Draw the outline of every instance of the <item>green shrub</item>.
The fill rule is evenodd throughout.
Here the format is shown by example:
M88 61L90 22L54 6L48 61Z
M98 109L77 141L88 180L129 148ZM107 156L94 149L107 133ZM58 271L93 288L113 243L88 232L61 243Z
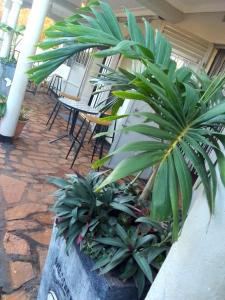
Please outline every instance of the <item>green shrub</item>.
M138 193L134 187L130 185L114 183L104 188L99 192L95 192L95 188L105 179L102 173L90 173L85 178L75 175L69 175L67 180L56 178L51 178L50 182L61 188L55 193L56 201L53 209L57 218L58 236L64 236L66 243L66 250L69 251L72 245L76 242L84 253L91 257L95 263L93 270L100 269L101 275L110 271L116 271L119 277L123 280L127 280L133 278L139 291L140 297L145 286L146 277L149 282L152 282L157 271L163 261L171 243L170 226L163 227L159 224L151 221L146 217L149 213L149 211L137 204Z

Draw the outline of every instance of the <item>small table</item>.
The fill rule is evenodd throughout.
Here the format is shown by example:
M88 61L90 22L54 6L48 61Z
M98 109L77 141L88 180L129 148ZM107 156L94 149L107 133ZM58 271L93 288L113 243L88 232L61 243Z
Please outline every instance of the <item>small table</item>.
M68 133L57 138L57 139L50 141L50 143L53 143L57 141L66 137L72 137L72 139L76 139L77 138L73 135L77 120L79 113L82 112L87 114L91 114L95 115L99 114L99 110L98 110L95 108L91 107L84 103L77 101L72 100L67 98L61 97L57 99L60 103L68 107L72 110L72 119L71 126Z

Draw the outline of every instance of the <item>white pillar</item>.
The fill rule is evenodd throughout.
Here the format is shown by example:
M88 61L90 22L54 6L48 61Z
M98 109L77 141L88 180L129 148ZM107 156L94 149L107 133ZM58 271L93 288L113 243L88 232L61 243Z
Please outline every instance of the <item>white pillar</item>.
M15 29L18 21L20 10L21 7L23 2L22 0L12 0L12 6L8 16L7 23L7 25ZM3 38L2 46L1 49L0 53L0 57L8 57L10 52L11 45L13 36L13 33L11 32L5 32Z
M28 57L34 54L36 49L35 45L38 41L43 25L47 12L49 0L34 0L27 24L23 40L22 48L17 64L13 81L10 90L7 102L7 109L6 114L0 123L0 135L7 137L13 137L15 131L19 116L25 93L28 81L28 77L26 73L31 67L31 64Z
M225 300L225 219L225 188L218 177L218 186L215 205L215 213L210 216L205 194L202 190L202 187L197 191L194 197L194 201L191 208L180 237L177 242L173 245L154 282L145 300Z
M10 10L11 4L11 0L4 0L3 3L2 8L3 6L3 12L1 20L1 24L2 23L6 24L8 19L8 17ZM4 31L0 31L0 40L2 39L4 35Z

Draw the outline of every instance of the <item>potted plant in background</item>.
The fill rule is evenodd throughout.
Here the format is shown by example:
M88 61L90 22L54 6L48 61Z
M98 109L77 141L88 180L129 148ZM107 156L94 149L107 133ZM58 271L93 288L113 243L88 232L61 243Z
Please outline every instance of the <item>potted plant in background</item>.
M27 108L23 106L20 112L19 118L16 129L14 137L14 139L17 139L20 135L24 127L27 123L29 120L29 115L30 109Z
M14 139L17 139L21 133L24 127L27 123L29 119L29 115L30 109L29 109L24 106L23 106L20 113L19 118L17 125L16 130L14 137ZM3 95L0 94L0 119L3 118L6 112L7 108L7 98Z
M69 248L76 240L81 245L81 249L95 260L95 245L106 250L103 261L97 260L95 268L103 268L103 272L122 267L123 271L129 269L129 259L133 259L131 275L140 272L137 285L142 292L144 285L143 274L151 281L151 264L146 257L154 256L153 246L162 246L164 242L159 233L165 223L171 234L166 234L166 243L172 235L172 240L176 241L181 227L187 216L192 196L194 182L197 177L204 187L210 212L214 213L214 205L217 186L217 178L214 165L218 163L221 179L225 184L224 155L220 149L221 144L225 146L224 136L220 131L225 122L225 104L222 88L225 82L225 76L210 79L206 74L197 74L187 67L177 68L176 64L171 58L171 45L159 32L155 32L149 23L144 19L145 34L142 33L133 15L127 10L127 30L125 39L115 15L107 4L92 2L85 10L53 26L46 31L46 35L49 39L39 44L44 50L60 44L65 46L33 57L33 61L42 62L40 66L34 68L29 72L32 79L39 83L56 68L76 52L95 47L99 49L94 55L101 57L117 54L121 54L128 58L136 60L143 64L143 72L133 73L123 69L115 70L107 69L106 73L95 81L111 87L114 95L109 101L113 115L103 119L112 120L125 117L116 114L125 99L146 102L154 112L141 112L137 114L140 118L140 123L121 129L125 132L135 132L151 138L153 140L130 143L115 151L96 163L95 168L103 165L111 156L121 152L132 152L132 156L121 161L108 177L91 184L88 178L86 180L71 176L69 180L55 179L54 183L61 186L61 190L56 194L57 199L55 210L57 218L58 235L64 237ZM141 172L148 167L152 167L152 173L140 195L131 194L134 199L129 203L125 190L120 192L125 198L124 202L119 201L115 206L111 185L124 177ZM105 199L111 199L109 207L115 209L116 226L108 224L106 231L97 229L92 221L99 217L98 205L104 206L104 201L97 199L103 195ZM140 235L133 228L139 228L138 222L147 227L146 235L153 234L154 238L147 237L145 243L138 248L130 247L132 238L137 241ZM119 216L121 210L131 221L124 228ZM216 158L213 160L209 153L209 147L213 152ZM132 251L139 253L141 257L131 256ZM113 253L106 251L112 247ZM141 235L142 241L146 239ZM112 226L113 233L109 230Z

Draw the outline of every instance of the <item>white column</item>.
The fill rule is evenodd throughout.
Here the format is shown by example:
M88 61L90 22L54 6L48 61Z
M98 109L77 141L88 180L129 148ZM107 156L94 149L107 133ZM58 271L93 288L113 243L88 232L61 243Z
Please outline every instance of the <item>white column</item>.
M215 204L215 212L211 217L210 215L205 194L200 187L194 196L194 200L188 216L178 241L173 245L154 282L145 300L224 300L225 298L225 215L225 188L218 176L218 186Z
M5 23L6 25L8 18L8 17L10 10L11 4L11 0L4 0L3 3L2 8L3 6L3 12L1 20L1 23ZM2 39L4 35L4 31L0 31L0 40Z
M15 28L17 24L21 6L22 6L23 1L21 0L12 0L12 6L8 16L7 23L7 25L15 29ZM11 32L5 32L3 38L3 40L1 49L0 53L0 57L8 57L10 52L11 45L13 36L13 33Z
M25 93L28 81L28 77L26 73L31 67L31 64L28 57L34 54L36 49L35 45L38 42L39 38L47 12L49 0L34 0L27 24L23 40L23 44L22 48L17 64L13 81L10 90L7 102L7 109L6 114L0 123L0 135L7 137L13 137L15 131L19 116Z

